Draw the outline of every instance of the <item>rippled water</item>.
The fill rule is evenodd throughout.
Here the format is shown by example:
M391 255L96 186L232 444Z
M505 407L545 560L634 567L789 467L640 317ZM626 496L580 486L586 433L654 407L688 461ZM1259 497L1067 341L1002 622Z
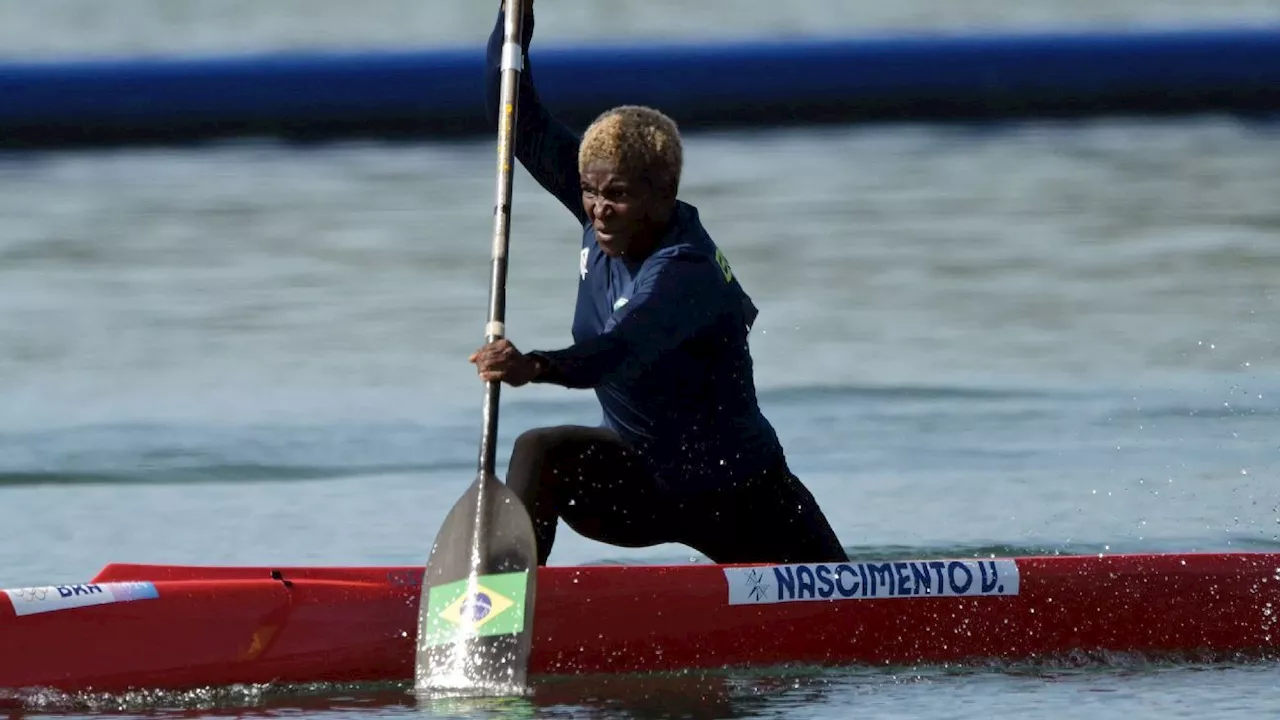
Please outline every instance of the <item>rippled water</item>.
M275 0L269 4L245 0L79 0L0 0L0 57L246 52L269 50L470 45L488 35L498 3L493 0L370 0L357 4L335 0ZM947 0L910 0L892 3L861 2L856 0L793 0L784 4L751 0L701 0L695 4L679 0L563 2L544 2L538 4L538 37L564 43L612 38L641 42L650 40L758 37L804 37L870 33L939 32L1026 28L1087 28L1273 24L1280 21L1280 7L1272 0L1157 1L1151 0L1077 0L1069 3L1052 0L972 0L961 4Z

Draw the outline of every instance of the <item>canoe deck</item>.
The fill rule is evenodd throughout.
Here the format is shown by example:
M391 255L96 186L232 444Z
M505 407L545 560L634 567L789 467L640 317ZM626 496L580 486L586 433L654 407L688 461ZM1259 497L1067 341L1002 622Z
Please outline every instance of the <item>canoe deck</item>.
M697 565L548 567L538 570L531 675L566 675L788 665L897 665L1038 660L1082 652L1205 657L1270 655L1280 646L1275 609L1280 606L1280 553L1207 553L866 562L836 565L748 566ZM110 564L86 584L0 591L0 687L112 692L137 688L178 689L248 683L372 682L405 681L413 678L421 567L215 567Z

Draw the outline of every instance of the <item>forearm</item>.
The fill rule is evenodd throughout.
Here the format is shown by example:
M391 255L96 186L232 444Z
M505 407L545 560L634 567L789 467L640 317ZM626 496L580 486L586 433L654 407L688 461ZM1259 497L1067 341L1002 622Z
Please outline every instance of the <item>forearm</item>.
M645 279L635 288L630 302L615 312L616 321L605 331L562 350L537 352L547 362L537 381L575 388L594 388L612 373L628 373L648 367L687 342L704 334L727 312L721 269L705 257L663 258L655 277Z
M533 382L558 385L568 388L581 389L593 388L599 385L607 375L625 361L628 351L621 339L608 333L558 351L536 351L531 354L541 366Z
M519 74L514 151L516 157L540 185L560 201L581 222L585 222L580 197L580 180L577 169L578 137L566 126L555 119L544 106L537 92L531 63L528 54L534 27L533 15L529 13L523 17L521 42L523 57L523 69ZM498 126L502 72L501 65L505 13L500 11L488 42L485 70L485 104L488 122L495 131Z

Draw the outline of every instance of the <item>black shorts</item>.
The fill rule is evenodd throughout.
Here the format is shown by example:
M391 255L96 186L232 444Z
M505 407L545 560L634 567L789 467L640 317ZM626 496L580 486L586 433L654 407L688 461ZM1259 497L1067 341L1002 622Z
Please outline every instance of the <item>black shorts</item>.
M783 462L752 477L701 493L678 492L654 477L640 457L612 431L602 428L561 426L531 430L517 438L508 469L507 484L525 503L534 522L540 564L546 565L560 518L584 537L617 546L644 547L671 542L687 545L718 564L741 563L844 562L848 557L810 492Z

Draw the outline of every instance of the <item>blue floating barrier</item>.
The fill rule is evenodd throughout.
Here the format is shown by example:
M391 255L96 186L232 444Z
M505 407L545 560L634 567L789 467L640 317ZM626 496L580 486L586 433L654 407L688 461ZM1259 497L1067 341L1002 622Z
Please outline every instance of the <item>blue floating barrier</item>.
M1280 107L1280 26L1194 30L959 35L614 47L536 47L531 60L540 92L555 114L580 126L606 108L625 102L662 107L686 127L767 126L875 120L947 121L992 118L1208 112L1269 113ZM230 57L0 63L0 147L23 147L191 141L242 136L268 136L300 140L348 137L453 136L490 133L483 109L483 51L478 49L391 52L301 53Z

